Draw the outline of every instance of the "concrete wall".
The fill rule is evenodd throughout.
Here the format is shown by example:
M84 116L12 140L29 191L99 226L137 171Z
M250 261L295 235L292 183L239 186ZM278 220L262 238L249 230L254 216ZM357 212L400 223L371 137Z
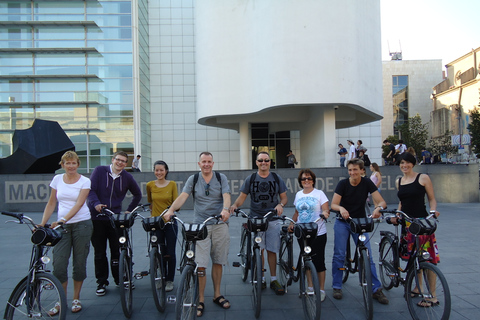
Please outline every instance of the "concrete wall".
M417 171L429 174L433 182L437 201L444 203L460 203L479 202L479 164L472 165L440 165L416 166ZM0 210L22 212L42 212L48 199L50 190L49 185L53 175L41 174L43 175L0 175L0 200L2 204ZM316 187L324 191L331 201L337 182L349 175L345 168L315 168L313 170L317 176ZM383 179L381 187L381 192L387 203L392 204L399 203L396 194L395 181L401 174L399 168L394 166L381 167ZM300 190L297 180L299 169L279 169L275 171L284 179L288 189L288 206L292 206L296 191ZM245 178L253 172L249 170L237 170L235 171L223 171L229 179L233 201L238 197L239 190ZM140 173L134 173L134 177L141 186L144 197L141 203L146 203L146 183L156 178L152 172L144 172ZM177 182L180 192L183 187L184 182L193 172L170 172L169 178ZM190 198L184 208L189 209L193 208ZM124 203L124 209L130 199L128 195ZM248 208L248 202L243 207Z

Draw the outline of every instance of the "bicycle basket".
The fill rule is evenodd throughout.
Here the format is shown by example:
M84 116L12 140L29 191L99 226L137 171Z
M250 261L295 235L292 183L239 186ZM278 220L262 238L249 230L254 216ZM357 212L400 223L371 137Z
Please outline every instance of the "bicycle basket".
M184 224L183 233L183 238L187 240L188 241L194 241L203 240L207 238L208 232L206 225L202 224Z
M126 213L122 214L116 214L114 218L114 222L116 227L119 228L129 228L133 226L135 220L135 216L133 214L129 213Z
M374 222L372 218L352 218L350 222L350 226L353 233L364 233L373 231L374 227Z
M55 245L59 242L62 237L62 233L59 231L52 229L48 228L38 227L33 233L31 237L31 242L36 245L50 246L54 246Z
M435 221L431 219L414 219L408 228L409 232L415 235L429 235L433 234L436 230L437 226Z
M159 216L155 216L157 217L149 217L142 220L142 225L145 231L147 232L154 231L158 230L163 229L164 225L165 225L163 219Z
M318 229L318 225L314 222L310 222L308 223L297 223L294 228L294 232L295 236L299 239L315 239L317 234Z
M252 217L253 218L249 218L247 222L247 227L248 231L253 232L259 232L266 231L268 228L268 221L266 218L262 218Z

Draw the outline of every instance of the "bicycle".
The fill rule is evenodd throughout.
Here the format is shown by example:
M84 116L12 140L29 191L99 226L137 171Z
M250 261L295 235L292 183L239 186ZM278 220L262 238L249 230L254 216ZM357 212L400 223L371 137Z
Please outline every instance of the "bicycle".
M317 235L318 229L317 222L321 219L325 219L322 214L316 221L308 223L298 223L287 217L282 217L283 221L287 220L294 224L294 229L293 233L289 231L286 225L282 226L280 235L281 241L278 261L279 271L279 282L284 288L286 293L288 287L294 282L299 281L300 289L299 296L302 300L305 319L314 320L320 319L321 313L321 294L319 281L317 272L312 260L311 252L313 243ZM293 235L303 243L299 245L301 251L295 268L293 263ZM308 286L313 287L313 291L308 290Z
M246 223L243 224L241 234L240 251L237 255L241 258L241 262L234 262L233 267L242 267L242 280L245 282L248 277L249 269L251 272L250 281L252 285L252 301L256 319L260 316L261 308L262 275L263 273L260 243L263 239L257 234L260 232L265 232L268 228L268 219L276 218L272 215L276 215L276 211L270 211L263 217L251 217L243 211L237 208L235 211L237 218L239 214L248 219ZM252 235L254 240L252 246Z
M20 213L0 212L4 215L15 218L19 221L5 221L22 224L26 224L32 232L31 240L33 244L32 252L27 276L26 276L16 285L9 298L5 310L4 319L8 320L22 318L29 319L33 318L38 319L49 319L54 317L62 320L66 319L67 309L66 294L59 280L48 271L46 266L51 260L47 255L50 249L60 241L61 237L61 233L45 225L45 227L37 227L32 219Z
M103 208L101 214L108 216L113 226L117 231L119 236L120 252L119 262L120 298L123 312L126 318L130 318L133 312L133 296L132 292L134 288L133 279L133 252L131 240L131 228L140 210L146 211L149 204L143 205L140 204L129 213L116 214L107 208Z
M374 230L374 223L373 219L369 217L365 218L349 218L345 220L338 211L332 211L330 212L336 212L338 220L344 221L350 224L351 231L351 235L358 234L358 238L356 244L353 257L351 252L350 239L347 241L347 245L344 266L339 270L343 270L342 284L348 280L349 274L359 272L359 280L362 291L363 298L365 309L365 314L367 319L373 319L373 295L372 278L370 260L370 254L366 245L367 237L365 234Z
M432 223L433 213L424 219L412 218L405 213L399 210L381 210L382 213L391 214L404 220L411 223L407 230L414 236L415 241L413 246L410 250L401 244L401 235L398 230L399 224L395 223L395 233L388 231L380 231L381 238L379 250L380 279L384 288L389 291L392 287L398 287L401 283L405 289L404 296L408 306L409 311L413 319L448 319L451 311L451 298L448 284L444 275L436 265L428 262L430 258L430 254L422 248L420 235L430 235L434 233L436 229L436 223ZM402 254L407 254L409 257L404 268L401 267ZM390 216L385 219L388 224L392 224ZM401 274L406 274L405 278ZM437 303L432 300L436 299Z
M183 243L182 248L181 261L178 269L182 272L177 291L176 312L176 319L196 319L199 294L199 288L197 266L195 260L196 246L196 242L206 239L208 235L207 222L214 219L218 221L223 216L219 215L212 216L208 218L200 224L195 224L185 223L175 215L171 217L182 225Z

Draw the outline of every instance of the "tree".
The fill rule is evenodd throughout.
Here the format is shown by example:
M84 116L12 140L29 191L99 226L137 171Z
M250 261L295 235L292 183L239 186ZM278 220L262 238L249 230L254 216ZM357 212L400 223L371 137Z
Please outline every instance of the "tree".
M458 147L452 145L451 137L453 133L452 131L446 131L444 135L439 137L430 139L429 143L430 147L430 152L435 156L440 156L444 154L447 158L453 154L457 153L458 149Z
M407 147L414 147L416 154L420 154L421 150L425 147L428 137L428 123L422 124L421 116L418 113L416 116L408 118L408 121L401 125L398 128L401 133L402 139Z
M471 122L468 124L467 128L469 131L471 138L471 142L472 150L476 155L477 158L480 158L480 112L479 110L476 106L470 113Z

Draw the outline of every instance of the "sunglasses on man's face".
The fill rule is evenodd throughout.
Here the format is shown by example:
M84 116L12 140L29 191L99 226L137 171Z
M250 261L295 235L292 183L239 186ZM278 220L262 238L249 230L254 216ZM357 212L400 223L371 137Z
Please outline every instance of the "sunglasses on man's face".
M266 162L266 163L270 162L270 159L257 159L257 161L261 163Z

